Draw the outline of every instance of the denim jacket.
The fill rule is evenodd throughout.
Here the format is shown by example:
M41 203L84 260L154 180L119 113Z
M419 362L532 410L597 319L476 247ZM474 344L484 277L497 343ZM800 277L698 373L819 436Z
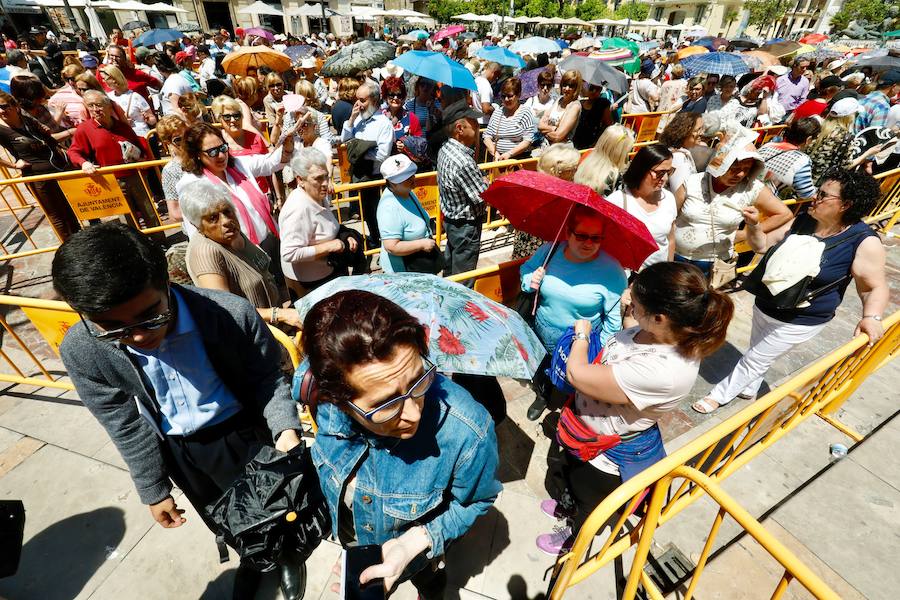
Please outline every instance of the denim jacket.
M353 522L357 542L362 545L384 543L416 525L425 526L432 544L427 559L443 555L447 543L463 535L480 515L486 512L502 488L496 475L498 464L498 449L493 423L487 411L462 388L439 374L426 395L420 424L416 434L408 440L378 436L365 430L335 405L326 402L318 405L317 422L319 429L311 452L331 513L333 533L338 531L338 518L344 486L358 464L353 501ZM425 560L421 556L407 568L405 575L411 575L424 566Z

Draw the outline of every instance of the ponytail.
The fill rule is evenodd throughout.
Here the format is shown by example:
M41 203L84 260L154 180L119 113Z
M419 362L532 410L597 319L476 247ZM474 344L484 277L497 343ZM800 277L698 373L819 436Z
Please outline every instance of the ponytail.
M733 302L726 294L710 288L707 279L697 267L685 263L665 262L651 265L639 273L632 284L632 293L647 313L667 316L679 353L692 359L701 359L710 355L724 344L728 327L734 312Z

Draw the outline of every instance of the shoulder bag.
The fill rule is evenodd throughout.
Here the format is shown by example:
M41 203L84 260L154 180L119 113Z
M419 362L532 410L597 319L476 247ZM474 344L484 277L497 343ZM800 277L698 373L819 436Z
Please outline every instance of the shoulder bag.
M709 278L711 288L716 289L729 283L736 278L737 260L724 261L714 256ZM714 221L715 210L714 209L714 200L710 190L710 202L709 206L710 216L710 229L711 239L714 249L716 244Z
M407 272L412 272L432 274L437 274L444 270L445 266L445 259L438 242L435 247L428 251L420 250L414 253L401 257L403 259L404 267ZM417 200L414 203L418 212L425 222L426 232L429 237L433 237L433 233L430 225L430 218L427 213L423 211Z

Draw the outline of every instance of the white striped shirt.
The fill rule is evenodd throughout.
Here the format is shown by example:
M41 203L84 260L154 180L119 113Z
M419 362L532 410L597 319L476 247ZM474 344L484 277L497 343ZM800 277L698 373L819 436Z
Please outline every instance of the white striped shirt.
M536 122L532 110L521 104L514 114L508 118L502 109L495 110L492 114L484 135L484 140L491 139L495 142L498 154L503 154L509 152L524 140L532 141L536 131Z

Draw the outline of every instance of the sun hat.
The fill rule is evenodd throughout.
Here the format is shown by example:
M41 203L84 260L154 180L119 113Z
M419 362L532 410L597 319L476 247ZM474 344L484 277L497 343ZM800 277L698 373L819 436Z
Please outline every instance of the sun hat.
M397 184L406 181L417 172L417 166L404 154L399 154L388 157L381 165L380 170L382 177L391 183Z

